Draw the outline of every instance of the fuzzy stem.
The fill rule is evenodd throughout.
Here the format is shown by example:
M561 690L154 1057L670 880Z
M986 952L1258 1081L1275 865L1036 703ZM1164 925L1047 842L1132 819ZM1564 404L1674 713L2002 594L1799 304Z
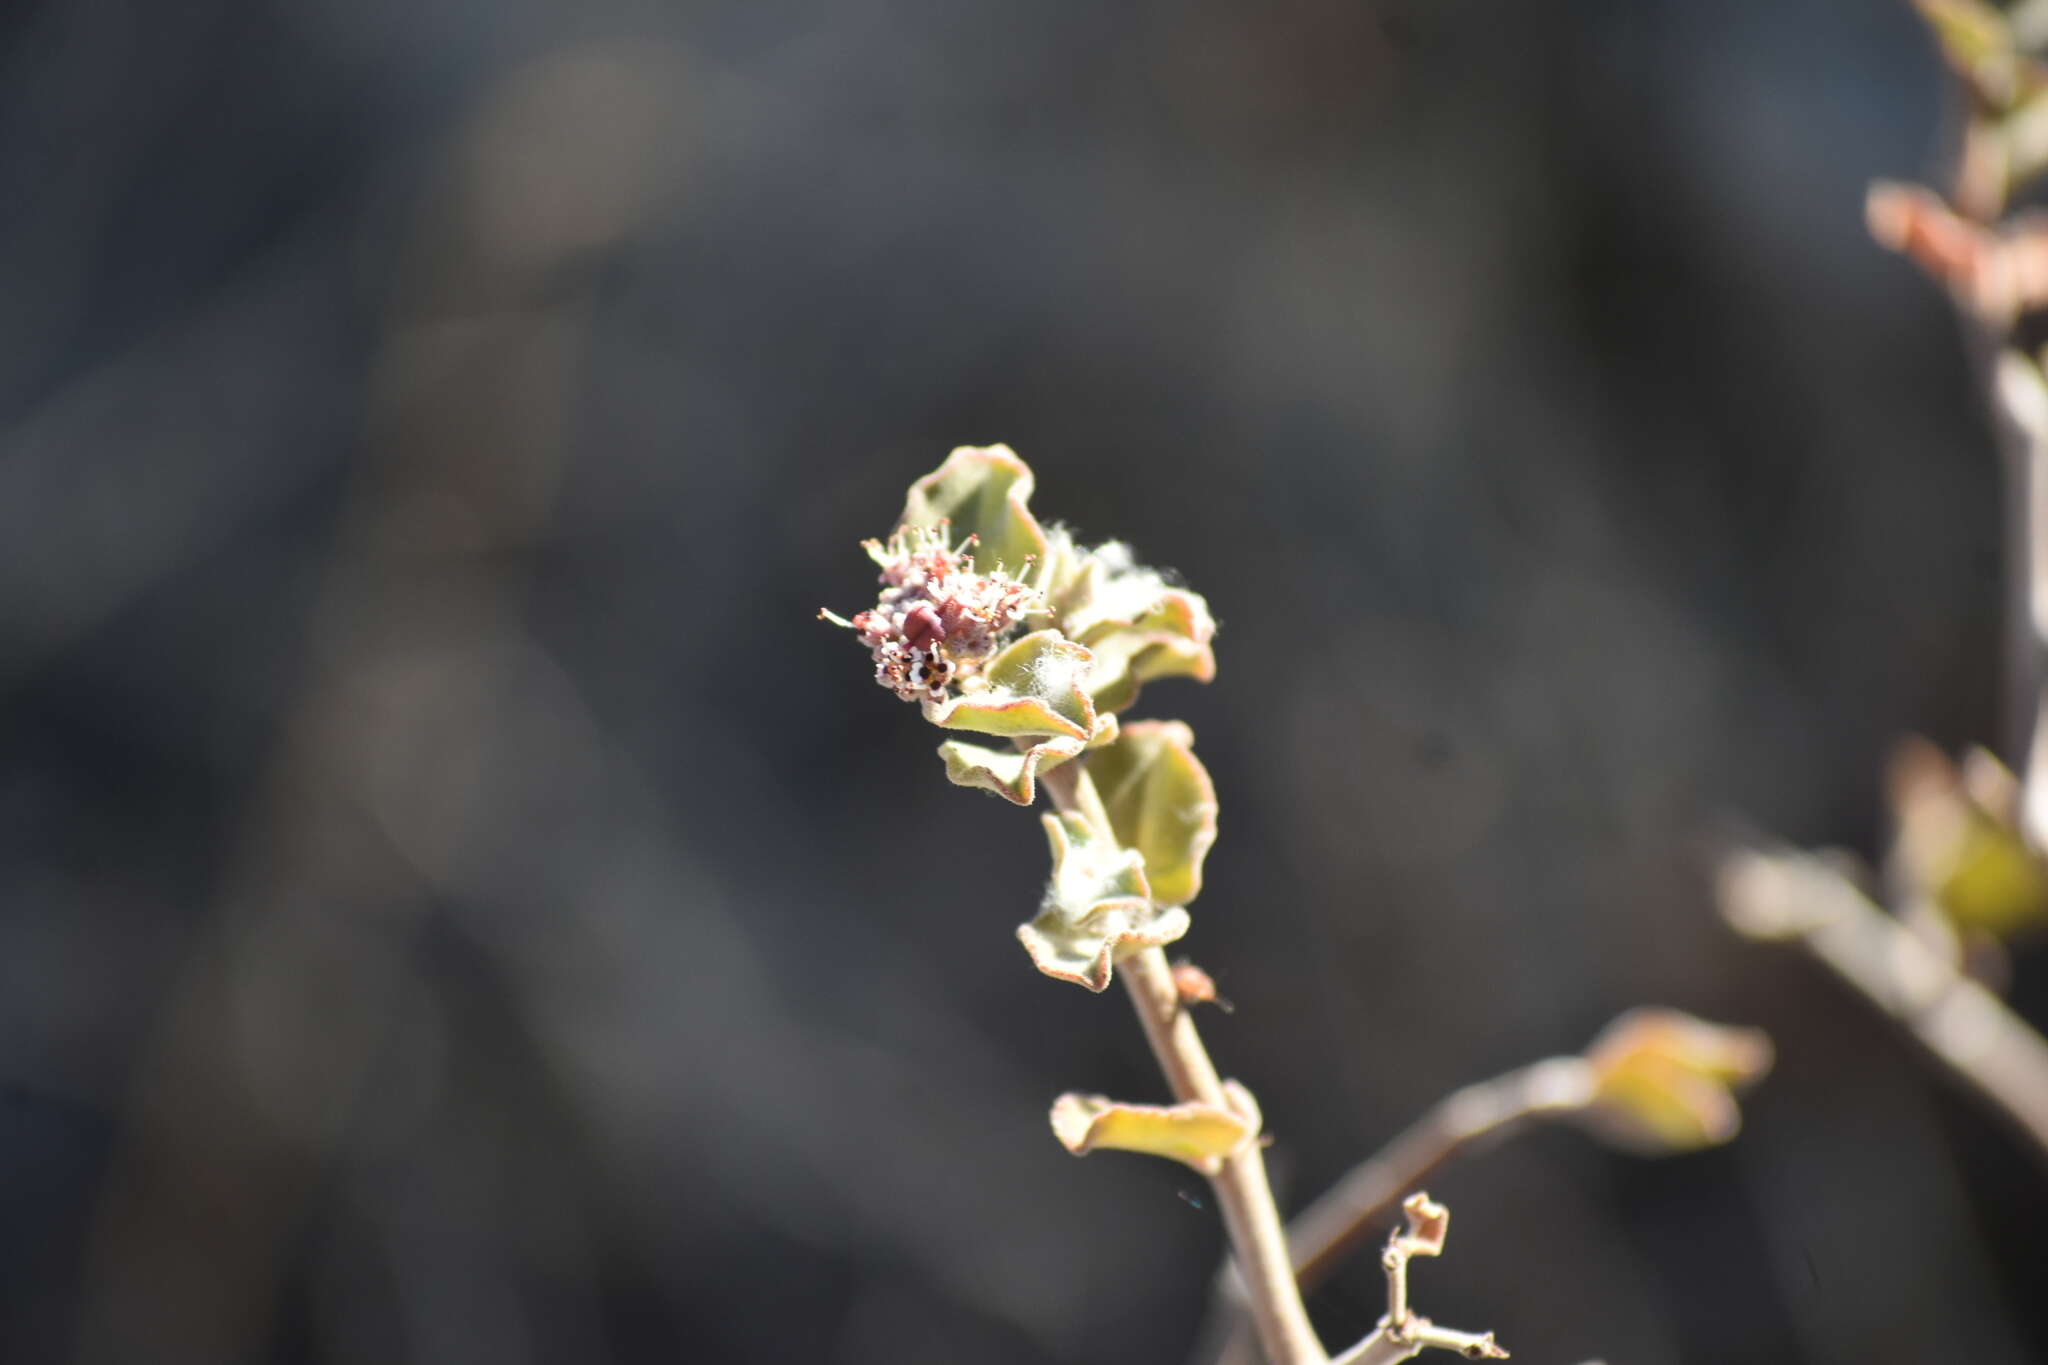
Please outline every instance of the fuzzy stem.
M1246 1288L1247 1302L1264 1352L1271 1365L1327 1365L1328 1358L1310 1322L1290 1264L1286 1237L1266 1174L1262 1147L1255 1141L1225 1160L1211 1182ZM1190 1013L1182 1007L1163 950L1151 946L1122 959L1117 965L1148 1042L1177 1100L1230 1109L1220 1079ZM1041 779L1058 808L1084 817L1107 835L1113 830L1084 760L1061 765Z

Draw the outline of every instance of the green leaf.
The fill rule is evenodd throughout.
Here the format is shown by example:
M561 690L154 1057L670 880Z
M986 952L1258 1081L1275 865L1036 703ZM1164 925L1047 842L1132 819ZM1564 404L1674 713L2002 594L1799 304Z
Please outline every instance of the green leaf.
M1120 844L1141 854L1154 898L1165 904L1184 905L1200 894L1203 862L1216 837L1218 808L1213 782L1193 751L1194 736L1187 725L1174 721L1138 721L1125 723L1117 740L1093 753L1088 764Z
M956 448L939 468L913 483L898 524L930 526L949 520L954 545L971 533L980 540L974 556L976 569L985 574L1000 566L1013 577L1025 578L1027 560L1038 563L1046 558L1047 536L1026 505L1036 482L1027 464L1005 445Z
M1585 1054L1595 1075L1595 1095L1585 1117L1600 1134L1617 1145L1646 1154L1689 1151L1729 1141L1740 1129L1740 1112L1734 1093L1767 1074L1773 1057L1770 1041L1760 1030L1723 1027L1675 1010L1646 1008L1629 1011L1607 1027Z
M1115 714L1098 714L1093 735L1086 745L1066 735L1045 737L1024 750L1001 750L951 739L939 746L938 753L946 765L948 779L955 784L990 791L1014 803L1029 806L1035 799L1036 777L1088 749L1112 743L1120 732Z
M1093 654L1053 629L1031 633L1012 643L962 686L962 692L942 702L922 701L925 718L939 727L1009 737L1060 735L1086 742L1096 733L1097 719L1094 705L1083 685L1093 666Z
M1979 99L1993 110L2007 110L2024 97L2043 88L2043 72L2040 64L2028 57L2006 13L1984 0L1913 0L1932 29L1951 67L1971 86Z
M1117 1149L1159 1156L1183 1162L1205 1175L1216 1175L1225 1159L1256 1139L1261 1121L1258 1107L1248 1091L1234 1081L1222 1082L1230 1108L1191 1103L1168 1106L1151 1106L1118 1102L1101 1095L1063 1094L1052 1107L1050 1118L1055 1137L1073 1154L1081 1157L1096 1149Z
M948 779L956 784L994 792L1017 805L1030 805L1034 801L1036 776L1083 752L1084 742L1065 736L1052 736L1024 751L998 750L953 739L940 745L938 751L946 765Z
M1018 928L1018 936L1040 972L1100 992L1111 982L1115 957L1125 951L1172 942L1185 934L1190 924L1185 909L1154 905L1140 853L1119 846L1078 814L1043 816L1055 869L1036 918Z
M1194 592L1170 586L1159 571L1137 564L1128 545L1110 541L1089 551L1068 550L1060 559L1047 595L1062 631L1094 651L1097 663L1088 685L1099 710L1122 710L1136 701L1142 683L1166 676L1188 676L1205 682L1214 677L1215 663L1211 642L1216 628L1205 601Z
M1180 590L1169 590L1154 610L1128 625L1097 626L1092 632L1093 640L1085 642L1097 659L1087 686L1099 710L1114 712L1126 709L1137 700L1143 683L1166 677L1183 676L1207 683L1215 676L1215 659L1210 641L1215 630L1200 596Z

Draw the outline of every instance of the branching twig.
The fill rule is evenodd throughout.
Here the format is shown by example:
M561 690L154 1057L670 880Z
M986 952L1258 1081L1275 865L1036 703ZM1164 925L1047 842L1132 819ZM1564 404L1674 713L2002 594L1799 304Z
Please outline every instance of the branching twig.
M1414 1313L1409 1306L1407 1276L1412 1257L1440 1255L1448 1225L1448 1209L1418 1192L1402 1203L1407 1228L1391 1236L1381 1259L1388 1283L1388 1309L1373 1333L1336 1359L1332 1365L1395 1365L1431 1348L1455 1352L1470 1359L1500 1359L1510 1354L1496 1342L1492 1333L1475 1334L1441 1327Z
M1585 1108L1594 1098L1595 1082L1591 1065L1580 1056L1548 1059L1452 1093L1379 1153L1354 1168L1288 1226L1290 1256L1304 1288L1320 1283L1405 1193L1418 1189L1450 1159L1481 1143L1501 1139L1532 1119L1559 1117Z
M1990 992L1968 977L1867 896L1833 861L1810 853L1750 848L1730 853L1723 861L1719 881L1720 909L1729 923L1748 938L1795 941L1896 1022L2017 1126L2043 1160L2048 1160L2048 1043Z
M1592 1066L1583 1057L1550 1058L1453 1092L1376 1154L1356 1166L1287 1226L1289 1256L1302 1290L1314 1289L1381 1224L1403 1196L1421 1187L1454 1158L1474 1148L1503 1139L1532 1121L1560 1117L1584 1110L1594 1100L1596 1083ZM1253 1365L1257 1357L1242 1315L1244 1290L1234 1276L1225 1275L1219 1289L1216 1312L1224 1320L1210 1329L1209 1340L1222 1339L1215 1365Z

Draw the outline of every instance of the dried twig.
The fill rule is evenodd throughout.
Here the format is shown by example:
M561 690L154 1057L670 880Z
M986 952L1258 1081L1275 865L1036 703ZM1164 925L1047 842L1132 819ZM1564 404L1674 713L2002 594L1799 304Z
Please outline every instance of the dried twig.
M1407 1227L1391 1236L1381 1259L1388 1285L1388 1309L1372 1334L1336 1359L1332 1365L1393 1365L1433 1348L1457 1353L1469 1359L1506 1359L1510 1353L1498 1345L1491 1332L1477 1334L1441 1327L1412 1311L1409 1304L1407 1274L1412 1257L1441 1255L1448 1224L1448 1209L1419 1191L1402 1204Z

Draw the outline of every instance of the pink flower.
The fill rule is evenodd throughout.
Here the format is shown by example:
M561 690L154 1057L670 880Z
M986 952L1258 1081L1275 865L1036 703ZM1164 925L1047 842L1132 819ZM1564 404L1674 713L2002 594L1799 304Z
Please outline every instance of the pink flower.
M827 612L826 618L852 627L873 655L876 681L906 701L946 701L948 688L973 676L996 652L1006 633L1041 602L1037 591L998 569L986 575L975 573L972 536L957 549L948 544L946 522L933 527L905 525L885 542L868 540L863 546L881 567L882 590L875 607L845 622Z

